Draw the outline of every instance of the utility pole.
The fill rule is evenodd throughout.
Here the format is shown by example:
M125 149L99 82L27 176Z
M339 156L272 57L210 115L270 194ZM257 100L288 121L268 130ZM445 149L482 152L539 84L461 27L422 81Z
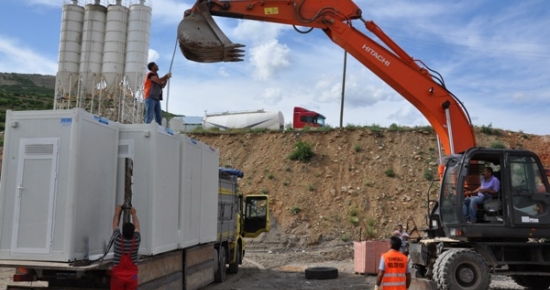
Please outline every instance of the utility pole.
M342 88L341 97L341 101L340 120L340 128L344 127L343 126L343 115L344 105L345 87L346 74L347 58L347 53L348 52L344 51L344 58L343 75Z

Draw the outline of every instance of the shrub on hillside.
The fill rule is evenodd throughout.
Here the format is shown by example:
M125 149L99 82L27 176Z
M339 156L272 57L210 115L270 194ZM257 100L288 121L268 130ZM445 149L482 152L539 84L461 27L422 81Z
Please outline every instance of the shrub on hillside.
M298 160L302 162L306 162L312 159L315 154L312 149L312 145L308 143L303 141L299 141L295 144L296 150L292 152L289 156L289 159L294 160Z

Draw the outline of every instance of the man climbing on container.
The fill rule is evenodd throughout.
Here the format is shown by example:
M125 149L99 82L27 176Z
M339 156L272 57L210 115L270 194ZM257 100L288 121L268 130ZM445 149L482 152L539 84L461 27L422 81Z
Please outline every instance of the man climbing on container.
M375 290L405 290L409 288L411 281L410 270L408 267L408 258L404 254L400 252L401 243L401 239L395 235L390 238L390 250L382 255L380 260L379 269L375 286Z
M164 76L160 79L157 73L159 68L155 62L151 62L146 66L149 70L145 78L144 83L144 91L145 113L145 123L151 123L154 117L156 122L160 125L162 124L162 120L161 109L160 101L162 100L162 89L166 86L167 82L171 77L171 73L169 72Z
M138 283L138 269L137 265L138 259L138 249L141 241L139 221L137 217L137 212L133 206L130 210L133 223L127 222L122 225L122 234L118 226L122 211L122 207L120 205L116 207L113 219L113 234L114 254L110 289L115 290L126 289L124 290L137 289Z

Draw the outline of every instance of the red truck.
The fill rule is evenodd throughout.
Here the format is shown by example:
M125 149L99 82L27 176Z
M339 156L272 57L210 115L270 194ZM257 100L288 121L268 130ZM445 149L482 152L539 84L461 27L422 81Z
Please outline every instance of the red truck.
M294 107L293 118L293 129L299 129L303 128L307 126L312 127L324 127L326 117L314 111L311 111L301 107Z

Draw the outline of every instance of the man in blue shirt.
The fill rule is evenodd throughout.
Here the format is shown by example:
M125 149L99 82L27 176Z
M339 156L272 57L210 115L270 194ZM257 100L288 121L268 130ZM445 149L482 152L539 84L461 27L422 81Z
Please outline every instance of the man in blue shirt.
M493 169L490 167L485 167L482 172L483 176L480 187L469 194L473 195L477 194L478 195L466 198L464 203L463 208L464 215L469 223L475 223L477 210L479 204L483 204L484 201L492 197L498 193L500 189L500 182L497 178L493 176Z

